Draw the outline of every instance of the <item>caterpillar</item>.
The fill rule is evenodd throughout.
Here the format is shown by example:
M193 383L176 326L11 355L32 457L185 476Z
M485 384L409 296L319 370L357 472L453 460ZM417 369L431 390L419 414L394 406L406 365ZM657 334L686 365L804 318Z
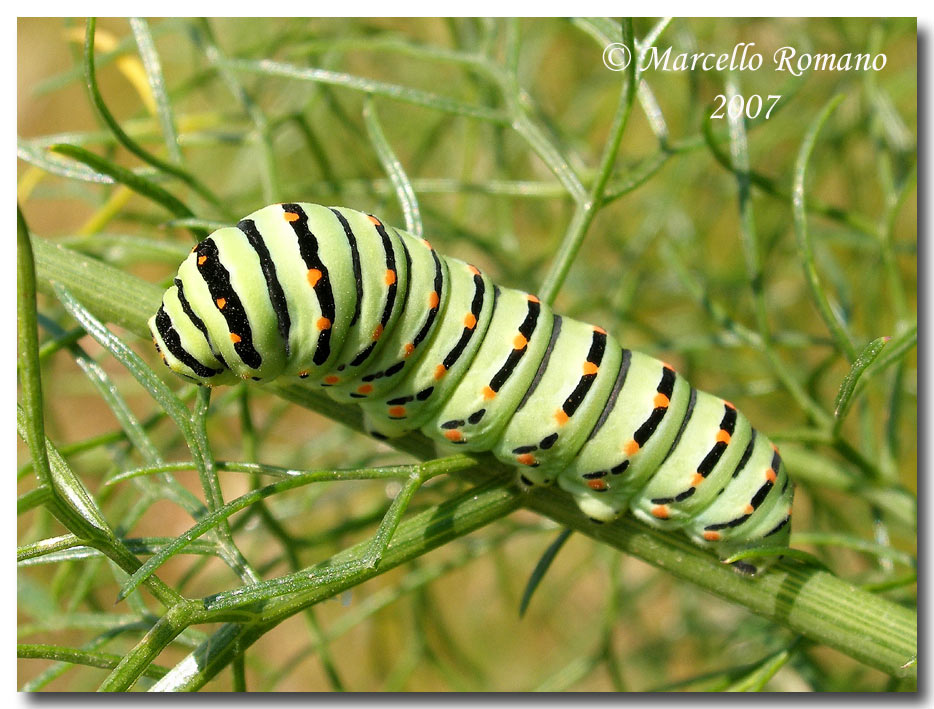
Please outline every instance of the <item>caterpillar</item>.
M671 365L623 347L603 329L558 314L534 295L495 285L475 266L437 253L428 242L356 210L289 202L261 208L232 227L221 228L196 245L181 266L149 324L156 347L168 368L191 381L212 386L247 380L266 383L281 377L303 379L336 400L362 406L366 428L381 440L414 430L458 450L491 451L499 460L517 467L523 486L557 484L573 496L583 513L596 522L610 521L627 511L654 528L679 531L724 559L739 551L788 545L793 488L777 448L728 401L693 388ZM758 568L747 560L735 563L741 572L755 573Z

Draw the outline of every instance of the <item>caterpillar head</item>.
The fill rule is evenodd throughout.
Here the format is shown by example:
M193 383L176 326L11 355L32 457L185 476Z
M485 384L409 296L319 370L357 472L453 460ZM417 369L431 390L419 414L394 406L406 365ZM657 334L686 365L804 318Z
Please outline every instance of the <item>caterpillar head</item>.
M156 347L168 367L186 379L208 385L231 384L239 380L268 381L281 375L287 358L287 350L277 329L275 315L271 313L263 271L250 261L251 254L242 248L243 234L238 228L223 228L195 246L182 264L172 286L166 290L160 308L148 323Z
M230 371L222 357L214 353L207 336L199 331L195 323L183 310L177 285L173 285L165 293L160 308L150 319L148 323L154 344L165 365L181 377L199 384L213 385L234 383L236 379Z

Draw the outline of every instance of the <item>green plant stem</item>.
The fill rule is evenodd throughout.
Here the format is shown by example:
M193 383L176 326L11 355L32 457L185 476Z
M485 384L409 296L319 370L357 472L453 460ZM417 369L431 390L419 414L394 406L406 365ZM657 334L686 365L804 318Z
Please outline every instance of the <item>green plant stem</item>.
M228 67L226 58L215 40L211 26L207 19L202 18L196 22L199 33L197 37L208 60L216 69L229 90L242 106L254 125L261 149L262 180L264 201L268 203L276 200L280 193L276 157L273 148L273 133L265 113L244 88L234 74Z
M151 180L145 178L126 168L75 145L67 144L55 144L48 148L52 151L75 159L97 171L110 177L141 195L161 205L177 217L190 217L195 216L188 207L172 194ZM202 229L194 227L189 228L194 237L199 240L205 238L208 234Z
M130 17L129 23L146 72L166 146L170 159L175 163L182 163L183 158L178 143L178 134L175 124L171 103L168 96L163 73L151 31L148 23L145 19L137 17Z
M417 198L411 182L402 165L385 136L372 99L368 98L364 106L363 115L368 134L380 161L392 184L401 208L404 219L406 231L420 238L423 236L423 226Z
M32 246L29 231L21 211L17 206L17 328L18 366L22 391L22 405L27 420L26 438L39 482L46 487L53 486L44 438L43 408L38 349L38 331L36 307L36 273Z
M166 609L166 613L155 623L133 650L125 655L99 687L97 691L127 691L152 663L159 654L169 643L189 626L200 619L196 602L182 601ZM129 677L133 680L128 682Z
M605 188L611 176L621 142L632 108L636 83L635 62L631 62L622 87L613 121L597 174L586 200L578 203L573 217L559 248L553 264L539 290L539 295L544 302L552 304L569 271L593 220L603 204ZM631 18L623 22L623 39L632 56L635 56Z
M910 660L915 652L916 618L912 611L867 593L829 574L789 562L779 562L770 572L755 580L740 576L724 565L710 565L709 557L685 540L648 528L627 517L612 525L591 524L565 495L549 487L527 495L517 492L510 483L492 481L455 499L423 512L401 524L380 567L382 571L415 558L433 547L512 512L520 503L605 543L642 558L725 599L743 604L750 610L786 626L804 636L837 649L869 665L898 676L914 676L916 669ZM193 653L199 660L182 662L155 689L192 690L199 688L228 663L231 653L252 643L275 625L307 605L333 596L372 577L374 570L362 570L359 576L333 579L325 572L331 566L365 556L370 542L363 542L305 573L320 578L323 582L301 593L256 605L254 616L223 627ZM223 594L204 600L206 609L219 611L217 618L224 618ZM484 477L490 473L474 470L467 477Z
M18 644L17 649L17 658L28 658L54 660L71 664L80 664L98 668L113 669L120 661L122 656L111 653L82 651L60 646L41 644ZM143 670L143 676L155 679L159 679L168 672L167 668L154 664L150 664Z
M460 496L424 511L401 524L383 558L379 570L359 565L357 575L332 578L327 572L329 567L341 563L347 564L365 557L371 542L364 541L340 553L326 563L307 569L305 574L316 575L322 582L302 592L263 603L243 622L227 624L215 633L185 661L176 666L153 690L188 691L198 689L228 663L236 649L247 647L279 623L304 608L334 595L419 556L436 547L501 518L518 507L521 497L514 489L512 480L500 477L471 490ZM223 597L219 594L212 599L205 599L206 604L223 602ZM230 611L219 610L218 616L230 615ZM243 614L232 617L243 621Z
M917 670L906 666L914 654L917 620L913 611L867 593L828 573L782 560L757 579L746 578L723 566L712 566L702 561L704 554L696 554L687 540L646 528L627 517L609 526L580 525L580 513L564 503L556 491L548 490L533 497L527 506L569 526L578 518L575 526L591 536L623 551L637 555L683 579L688 580L723 598L740 603L753 612L776 621L808 638L835 648L869 665L898 676L914 675Z
M224 65L232 70L328 84L382 96L436 110L498 123L506 123L510 119L501 111L481 106L468 104L436 94L398 85L318 68L306 68L270 60L223 59Z
M876 229L870 221L848 210L826 204L812 197L805 201L805 208L809 211L844 225L856 232L872 237L876 237ZM772 178L750 169L748 173L750 184L763 194L785 203L791 202L793 196L778 186ZM730 156L719 147L717 139L713 133L711 121L703 121L703 138L714 159L723 167L730 172L737 173L737 169L731 161Z
M843 101L843 95L838 95L831 99L811 124L800 147L795 167L792 204L796 237L806 280L816 307L841 352L852 362L856 357L856 349L838 314L833 311L824 288L817 273L810 234L807 224L805 200L807 168L819 131L835 108Z
M485 63L486 71L499 86L503 99L506 103L512 128L524 138L530 147L548 167L578 204L585 202L587 198L587 192L577 175L571 167L567 158L560 152L555 144L532 118L521 100L522 92L518 77L518 53L519 39L518 20L514 19L507 24L506 39L506 65L505 70L489 61Z
M152 166L181 180L209 202L223 212L226 211L221 201L205 186L198 180L177 165L161 160L144 149L128 136L107 108L99 89L96 76L94 42L96 27L96 18L91 17L86 20L86 35L84 53L84 63L85 77L91 102L116 139L129 151Z

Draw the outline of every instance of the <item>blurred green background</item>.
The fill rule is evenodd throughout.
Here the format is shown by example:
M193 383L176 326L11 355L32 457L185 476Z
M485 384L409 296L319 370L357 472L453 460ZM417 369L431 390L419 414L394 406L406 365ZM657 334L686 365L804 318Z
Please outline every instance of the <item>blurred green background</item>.
M872 504L858 486L843 490L827 482L837 472L876 490L916 491L917 377L914 350L871 379L840 431L860 455L855 461L814 439L815 425L783 386L770 355L829 413L848 366L813 306L794 230L791 194L798 151L810 126L833 95L843 97L818 136L808 168L808 223L821 284L858 349L879 336L902 336L915 324L917 276L917 29L914 19L635 19L636 39L663 28L655 44L681 51L729 52L737 42L754 42L766 61L757 72L646 72L626 128L606 194L556 301L559 311L605 326L627 346L665 358L700 387L730 399L779 443L800 486L794 513L795 533L832 532L894 549L900 556L855 552L852 545L792 543L818 554L836 573L857 583L891 584L890 598L912 604L915 529ZM621 40L615 20L163 19L149 22L185 169L218 196L218 204L147 166L122 147L92 108L82 73L83 20L18 20L18 198L30 229L162 284L192 244L190 233L164 210L121 186L98 184L66 172L48 146L73 143L153 178L188 205L204 227L225 223L274 201L312 201L367 210L401 226L404 215L363 116L367 89L386 140L413 184L427 235L441 252L476 263L502 284L537 291L549 271L576 208L560 169L590 186L601 160L625 75L609 71L600 59L606 40ZM795 646L788 632L576 534L563 548L521 621L516 613L524 583L558 528L530 513L522 512L315 608L317 628L297 615L262 638L246 656L247 686L253 690L463 690L720 688L754 662L793 646L793 652L766 686L774 690L878 690L899 688L888 678L828 649ZM218 458L247 459L240 413L248 403L262 462L311 469L406 461L386 447L255 389L220 396L209 433ZM118 585L104 563L75 560L19 570L21 641L79 645L104 632ZM377 483L338 483L324 492L300 490L270 505L306 566L366 535L394 492ZM100 20L95 47L101 94L126 133L151 152L174 161L128 21ZM66 351L43 362L47 434L61 447L116 430L115 419ZM707 119L730 79L742 95L782 95L772 117L746 122L752 196L740 201L727 121ZM811 52L884 52L888 62L880 72L808 72L799 78L772 71L771 54L785 44ZM132 486L100 487L113 471L133 467L132 453L113 443L68 458L113 519L133 502ZM236 581L218 559L169 561L159 576L191 596L229 588ZM280 543L261 520L244 520L236 540L268 577L288 571ZM174 536L191 522L165 499L149 507L130 536ZM99 358L142 420L156 407L118 365ZM78 666L53 678L43 689L92 690L107 671ZM38 509L20 517L21 544L61 531ZM441 564L437 578L366 614L367 603L398 591L412 574ZM762 266L761 300L750 285L748 226L753 222ZM763 317L775 343L767 354L737 336L733 325L757 333ZM169 425L152 431L167 460L186 456ZM452 495L459 484L443 479L415 498L425 506ZM45 660L20 660L20 687L53 665ZM39 309L65 326L71 325L56 302L42 298ZM248 490L247 479L223 479L226 499ZM140 635L116 636L106 649L120 654ZM180 644L157 659L170 667L188 651ZM153 363L149 344L128 335L132 347ZM221 673L207 689L230 689L230 673ZM22 474L20 494L35 486L31 475ZM195 475L179 475L197 492Z

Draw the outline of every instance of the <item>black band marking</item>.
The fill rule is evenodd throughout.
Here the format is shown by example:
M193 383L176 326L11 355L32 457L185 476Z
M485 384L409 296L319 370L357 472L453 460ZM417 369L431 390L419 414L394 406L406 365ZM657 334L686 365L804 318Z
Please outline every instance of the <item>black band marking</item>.
M323 317L328 319L329 326L319 331L313 362L317 365L323 365L330 356L332 328L335 321L335 301L328 270L321 260L319 253L319 242L309 228L307 215L297 203L282 204L282 210L298 215L297 219L289 222L298 240L299 250L308 270L316 269L321 275L313 287Z
M198 377L208 378L221 372L223 370L210 368L203 364L184 348L179 334L175 328L170 317L161 305L155 319L157 330L168 351L180 361L191 369Z
M631 361L631 351L623 348L620 369L609 397L605 406L587 439L588 442L593 438L604 424L608 418L615 406L620 392L625 382Z
M392 242L382 223L370 216L373 225L380 237L385 256L386 270L394 272L395 278L392 284L388 285L386 299L379 323L380 335L367 344L350 362L350 366L357 367L364 363L373 352L385 333L385 328L392 314L396 301L399 279Z
M354 277L356 293L356 300L353 315L351 319L350 326L355 325L359 318L363 299L363 280L359 254L356 237L348 221L338 209L334 208L329 208L341 224L350 247L353 273Z
M193 310L185 295L182 281L178 278L174 278L174 283L177 289L178 298L184 313L191 321L202 333L215 359L225 368L227 367L226 363L216 348L209 335L206 326L202 320Z
M233 288L230 281L230 274L220 261L218 248L213 238L209 237L195 247L198 271L205 281L212 299L224 318L232 337L235 351L246 366L257 370L262 364L262 357L253 345L251 328L243 305L239 296Z
M752 454L757 435L757 430L752 429L750 440L736 468L730 478L736 478L747 463Z
M257 228L253 220L243 219L238 224L238 229L244 234L259 258L260 266L267 284L267 288L271 304L277 319L279 333L284 343L287 358L290 352L290 342L289 337L291 322L285 295L277 276L275 264L261 234Z
M520 361L528 351L528 344L536 328L542 305L536 300L528 300L528 311L524 320L518 328L519 332L526 340L526 345L521 348L511 350L505 362L490 381L489 387L494 392L498 392L514 371Z
M662 420L667 413L669 406L655 407L647 420L639 428L633 435L633 439L641 448L655 431ZM665 395L670 401L673 391L676 375L673 369L664 366L661 380L657 388L657 392Z
M568 417L572 416L582 403L597 377L598 373L583 374L575 388L562 405L562 409ZM595 365L598 369L602 361L605 351L607 337L606 333L594 330L590 349L586 358L586 362Z
M470 313L475 318L474 327L464 326L458 341L449 352L442 362L446 370L450 370L460 357L473 336L480 327L480 318L485 294L486 286L482 276L477 272L473 277L475 289L471 304ZM494 309L496 304L495 291L494 292Z
M525 405L539 384L547 368L552 353L561 329L562 319L560 315L553 314L553 326L550 339L545 351L543 358L536 372L530 385L515 412L520 411Z

